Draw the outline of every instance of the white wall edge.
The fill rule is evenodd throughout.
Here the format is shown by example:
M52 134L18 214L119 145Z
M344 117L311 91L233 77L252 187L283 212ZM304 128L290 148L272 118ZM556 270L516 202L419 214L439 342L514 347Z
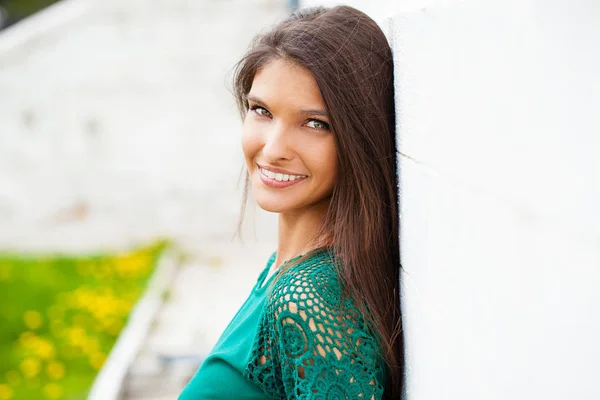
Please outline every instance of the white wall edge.
M120 398L124 380L129 370L141 348L153 322L155 315L162 303L162 295L169 286L179 265L176 255L171 250L167 250L159 259L155 270L151 278L147 289L132 311L128 322L119 336L104 365L94 381L87 400L116 400Z

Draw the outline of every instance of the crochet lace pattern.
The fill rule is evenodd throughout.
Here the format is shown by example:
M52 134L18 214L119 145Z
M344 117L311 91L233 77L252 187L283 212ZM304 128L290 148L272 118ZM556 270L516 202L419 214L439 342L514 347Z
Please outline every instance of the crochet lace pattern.
M338 277L336 265L329 251L320 251L283 271L276 279L267 297L257 334L244 375L251 381L261 387L266 394L275 399L320 399L327 400L350 399L380 399L383 393L382 366L375 339L369 332L353 301L342 295L342 286Z

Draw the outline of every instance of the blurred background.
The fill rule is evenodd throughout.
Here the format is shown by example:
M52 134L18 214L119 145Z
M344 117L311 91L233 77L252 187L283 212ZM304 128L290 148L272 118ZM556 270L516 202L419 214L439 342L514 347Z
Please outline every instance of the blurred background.
M241 203L240 119L229 89L232 69L254 35L299 7L341 2L322 0L0 0L0 400L23 399L174 400L245 298L275 246L276 218L249 205L240 238L235 237ZM375 19L389 37L394 55L400 186L403 320L407 363L405 399L599 399L598 387L600 276L600 165L598 159L600 116L600 3L589 0L347 0Z

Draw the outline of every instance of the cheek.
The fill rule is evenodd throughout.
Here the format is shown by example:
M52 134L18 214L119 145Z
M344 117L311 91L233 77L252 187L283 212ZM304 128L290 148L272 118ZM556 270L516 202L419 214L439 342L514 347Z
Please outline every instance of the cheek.
M336 180L338 171L337 170L337 152L333 138L332 138L325 143L319 146L320 151L312 153L314 162L313 163L321 178L320 180L323 185L332 186Z
M251 123L245 121L242 130L242 139L241 143L244 156L247 162L250 163L254 160L261 147L261 141L259 136L253 127Z

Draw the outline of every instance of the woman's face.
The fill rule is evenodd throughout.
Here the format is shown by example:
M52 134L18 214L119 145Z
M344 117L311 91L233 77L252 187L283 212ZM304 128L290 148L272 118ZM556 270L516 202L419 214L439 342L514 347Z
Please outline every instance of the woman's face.
M328 202L332 193L337 171L337 153L333 134L329 128L329 121L324 103L316 82L310 71L289 61L276 59L263 66L256 74L250 91L247 96L249 108L243 124L242 146L252 187L253 196L260 207L267 211L281 213L303 211Z

